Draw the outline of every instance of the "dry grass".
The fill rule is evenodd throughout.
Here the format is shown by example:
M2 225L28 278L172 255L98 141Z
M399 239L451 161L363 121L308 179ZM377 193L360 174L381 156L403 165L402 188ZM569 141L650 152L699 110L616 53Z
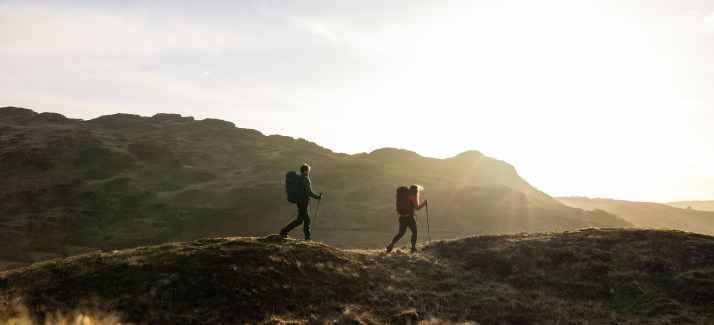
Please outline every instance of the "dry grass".
M45 325L121 325L120 318L116 313L108 313L98 310L90 311L85 308L82 310L76 310L72 312L64 314L57 312L54 314L47 314L44 318ZM39 323L38 319L32 315L26 306L18 299L13 302L11 307L6 309L0 319L0 324L9 325L31 325Z
M714 320L714 240L709 236L667 229L616 229L612 228L509 235L485 235L435 242L410 255L405 246L390 254L372 250L340 250L320 243L281 239L278 235L261 238L219 238L104 253L92 253L64 260L42 263L17 271L2 273L0 297L5 312L13 309L9 302L19 297L29 308L28 315L42 321L49 319L59 325L72 317L47 318L58 311L70 316L77 307L105 311L133 323L170 324L477 324L711 324Z

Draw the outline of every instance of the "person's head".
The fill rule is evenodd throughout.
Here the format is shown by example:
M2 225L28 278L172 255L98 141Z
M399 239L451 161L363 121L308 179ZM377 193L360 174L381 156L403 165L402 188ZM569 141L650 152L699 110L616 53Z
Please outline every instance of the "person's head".
M311 167L305 163L300 168L301 173L306 175L309 174Z
M413 185L411 186L410 187L410 192L414 195L418 197L419 197L419 191L424 189L423 188L423 187L419 185Z

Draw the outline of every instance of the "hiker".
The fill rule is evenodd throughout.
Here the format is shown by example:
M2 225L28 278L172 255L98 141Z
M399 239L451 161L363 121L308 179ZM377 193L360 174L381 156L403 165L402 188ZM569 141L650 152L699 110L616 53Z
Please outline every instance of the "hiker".
M424 189L419 185L412 185L408 190L404 187L397 188L397 210L399 214L399 233L395 235L391 243L386 246L387 253L391 252L396 242L405 234L407 227L411 230L412 234L411 239L411 252L416 252L417 230L416 215L415 210L420 210L427 205L427 200L420 204L418 203L419 191Z
M304 228L305 240L311 240L309 210L310 197L321 200L323 196L322 194L318 195L312 191L309 176L311 167L304 163L300 168L301 174L299 180L299 185L300 197L294 200L298 208L298 218L286 226L278 233L283 237L288 237L288 232L299 226L300 224L304 222ZM294 176L294 172L292 172Z

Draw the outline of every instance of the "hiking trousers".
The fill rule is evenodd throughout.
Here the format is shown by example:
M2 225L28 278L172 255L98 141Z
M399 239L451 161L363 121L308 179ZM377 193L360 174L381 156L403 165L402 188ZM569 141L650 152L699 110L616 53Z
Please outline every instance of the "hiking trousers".
M310 227L309 208L309 202L297 202L298 211L298 215L297 219L292 222L285 227L281 232L285 234L299 226L300 224L304 223L303 231L305 235L305 239L310 239L311 237Z
M399 228L399 233L393 238L392 243L396 243L406 233L406 229L409 228L412 233L411 240L411 244L413 248L416 244L417 238L417 226L416 221L414 217L401 217L400 215L399 220L400 225Z

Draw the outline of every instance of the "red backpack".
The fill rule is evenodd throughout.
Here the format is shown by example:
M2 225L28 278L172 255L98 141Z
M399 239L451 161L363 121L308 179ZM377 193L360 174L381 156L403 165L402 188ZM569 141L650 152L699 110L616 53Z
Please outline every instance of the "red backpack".
M399 215L409 215L414 211L414 207L410 205L410 201L409 199L412 194L409 188L402 186L397 188L396 201L396 209Z

